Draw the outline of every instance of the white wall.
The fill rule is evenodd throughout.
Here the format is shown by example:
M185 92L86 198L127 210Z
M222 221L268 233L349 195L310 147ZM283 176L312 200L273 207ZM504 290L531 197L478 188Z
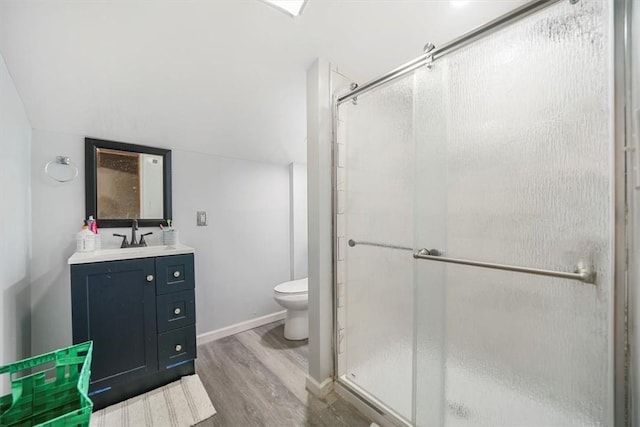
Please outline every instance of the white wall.
M332 345L333 325L333 293L332 166L332 140L333 136L332 101L333 95L346 93L351 81L332 67L331 63L319 57L307 70L307 194L308 216L308 266L309 288L309 378L319 385L334 375L334 369Z
M0 366L30 356L30 316L29 264L31 236L30 217L31 213L30 196L30 174L31 128L21 100L5 65L4 59L0 54L0 154L0 231ZM5 394L9 391L7 375L0 377L0 396Z
M290 184L290 227L291 249L291 279L300 279L308 276L308 235L307 204L307 170L306 165L295 163L289 164Z
M273 286L289 279L289 179L288 166L232 159L181 151L173 151L173 208L175 225L180 231L180 241L196 249L196 281L197 333L206 332L282 310L273 299ZM196 227L196 213L199 209L206 211L208 227Z
M331 64L320 57L310 67L307 73L307 156L308 178L307 186L308 202L308 248L309 298L309 347L308 374L311 379L320 384L333 375L332 340L332 285L333 281L332 252L331 154L332 138L331 103Z
M32 319L32 353L39 354L72 344L71 324L70 279L67 259L75 252L75 236L82 224L84 213L84 142L81 136L52 133L33 130L31 174L32 188L32 225L33 229L31 275L32 283L31 299ZM45 164L58 155L68 156L80 168L80 174L73 182L58 183L45 175L43 169ZM58 170L54 173L64 174L64 170ZM103 240L107 240L103 234Z
M197 333L202 333L282 310L272 299L273 286L290 278L289 227L289 166L232 159L177 150L173 150L173 220L180 233L180 241L195 248L197 319ZM75 236L82 223L84 212L84 136L34 130L33 137L32 174L33 210L32 315L33 330L32 341L33 352L38 353L68 345L72 342L69 267L66 262L75 250ZM75 181L62 184L47 178L42 172L44 164L57 155L68 155L80 167L80 174ZM129 232L125 229L101 229L103 247L117 247L120 240L110 235L114 232ZM207 210L209 226L196 227L196 210ZM160 244L160 235L155 228L148 244Z

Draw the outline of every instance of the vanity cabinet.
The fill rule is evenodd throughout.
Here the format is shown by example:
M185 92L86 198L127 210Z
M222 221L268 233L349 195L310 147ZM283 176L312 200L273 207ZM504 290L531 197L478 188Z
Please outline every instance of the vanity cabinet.
M93 339L94 345L89 394L94 403L94 409L99 409L177 380L182 376L193 374L196 354L195 323L194 268L193 253L95 262L72 263L73 257L69 261L71 265L71 282L73 343L79 343Z

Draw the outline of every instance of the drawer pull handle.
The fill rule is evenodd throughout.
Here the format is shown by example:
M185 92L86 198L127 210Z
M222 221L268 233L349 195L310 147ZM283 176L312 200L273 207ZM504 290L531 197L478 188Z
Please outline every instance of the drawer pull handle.
M181 313L181 309L179 308L175 308L174 310L174 314L177 315L179 315Z
M154 276L152 275L147 275L146 278L147 282L152 282L154 280Z
M178 352L180 352L182 350L182 346L179 344L178 343L175 347L175 351Z
M173 274L174 278L179 278L181 274L180 271L175 271Z

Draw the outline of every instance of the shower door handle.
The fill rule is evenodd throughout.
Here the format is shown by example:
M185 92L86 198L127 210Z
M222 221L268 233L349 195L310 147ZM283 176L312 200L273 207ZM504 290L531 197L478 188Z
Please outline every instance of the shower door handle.
M595 284L596 273L591 269L586 267L583 263L579 263L574 272L563 272L533 268L492 263L459 259L446 257L439 251L435 249L430 250L423 248L414 253L413 256L416 259L426 260L449 263L501 270L553 277L580 281L584 283Z

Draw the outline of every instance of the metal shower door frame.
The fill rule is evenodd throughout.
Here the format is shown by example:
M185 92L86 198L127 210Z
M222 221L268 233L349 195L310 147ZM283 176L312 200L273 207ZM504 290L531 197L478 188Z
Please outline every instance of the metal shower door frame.
M630 84L631 70L631 44L630 33L632 0L614 0L613 16L614 64L614 144L615 210L614 279L612 320L614 344L613 356L614 364L613 380L614 412L614 425L632 426L632 397L634 392L629 376L632 361L630 351L629 318L628 313L633 313L637 308L632 306L632 300L629 299L630 271L629 255L633 231L628 217L632 211L633 187L632 152L627 149L632 137L631 128L631 88Z

